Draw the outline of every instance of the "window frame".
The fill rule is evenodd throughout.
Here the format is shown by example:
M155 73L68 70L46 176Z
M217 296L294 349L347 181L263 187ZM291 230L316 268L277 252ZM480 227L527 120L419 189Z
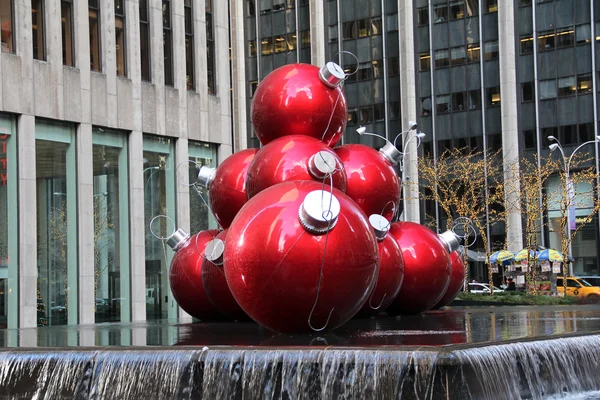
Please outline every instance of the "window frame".
M117 76L124 77L126 78L128 75L127 62L127 52L126 54L127 46L126 23L125 0L115 0L114 3L115 11L114 9L115 19L115 38L116 70ZM117 21L120 20L122 27L122 41L123 43L122 48L119 48L119 43L117 29ZM119 73L119 67L118 69L119 61L119 54L121 52L123 69L122 73ZM117 7L119 1L121 4L121 11L119 14Z
M92 18L92 13L95 13L96 25L97 46L92 46L92 39L91 35L92 31L92 23L89 24L90 42L90 70L96 72L103 73L102 60L102 51L101 28L101 14L100 7L97 3L102 0L88 0L88 20L90 21ZM93 47L97 47L97 63L97 67L95 67L91 57L93 52ZM93 1L95 5L91 5Z

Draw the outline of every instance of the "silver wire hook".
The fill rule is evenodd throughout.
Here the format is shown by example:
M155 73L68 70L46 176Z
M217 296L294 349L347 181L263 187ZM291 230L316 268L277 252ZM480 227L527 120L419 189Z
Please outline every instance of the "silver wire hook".
M355 58L356 60L356 69L352 73L348 73L347 72L346 77L344 80L348 77L354 75L358 72L359 68L360 61L358 57L353 53L352 52L343 50L338 52L334 55L334 58L342 54L347 54ZM342 67L343 69L343 63L339 57L339 59Z
M385 299L387 295L387 293L384 293L379 305L376 307L374 307L371 303L375 292L376 286L375 288L369 299L369 307L373 310L379 310L383 304Z
M188 164L193 163L196 167L198 170L202 167L198 163L192 160L187 160L179 163L176 168L176 178L179 184L190 187L196 185L196 182L190 183L192 184L188 183L187 184L181 181L179 177L179 168L184 164Z
M175 235L176 229L176 225L174 221L169 217L165 215L156 215L150 222L149 227L152 235L157 239L162 240L160 241L165 241L172 237L174 233ZM170 221L173 225L173 230L171 234L165 237L162 236L158 234L154 231L153 226L154 222L160 218L164 218L168 221Z
M452 226L451 231L458 237L464 240L471 236L470 233L472 230L473 241L467 244L462 245L467 248L473 246L477 239L477 233L474 227L471 219L463 216L464 217L459 217L454 220ZM457 233L458 228L463 230L464 234Z
M397 210L396 205L393 201L389 200L383 208L380 214L380 215L384 216L385 211L391 203L392 209L392 215L395 215ZM386 226L386 230L389 230L390 226L391 228L391 223L392 222L388 221L388 225Z
M195 240L194 238L195 244L195 249L200 256L204 259L206 259L205 253L200 251L198 247L198 239L199 235L197 234L195 234ZM216 236L212 231L213 230L206 230L211 234L212 238L211 240L216 238L217 234Z

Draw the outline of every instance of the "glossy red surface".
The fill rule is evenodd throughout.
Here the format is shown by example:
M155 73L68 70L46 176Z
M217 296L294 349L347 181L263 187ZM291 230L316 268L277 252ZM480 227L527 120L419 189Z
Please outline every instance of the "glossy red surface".
M376 150L368 146L357 144L347 144L334 149L343 163L347 178L347 185L346 194L356 202L367 215L376 214L381 214L389 220L393 219L394 209L400 200L400 180L392 164Z
M235 300L226 281L225 273L223 269L223 265L219 266L204 258L202 269L202 279L205 292L207 297L216 309L230 318L236 320L248 320L249 318ZM226 242L226 239L228 230L226 229L218 234L216 238Z
M269 74L260 83L254 95L251 107L251 116L256 135L264 146L276 138L288 135L307 135L324 141L328 146L334 146L339 140L344 132L347 120L347 105L345 97L340 87L330 88L320 81L319 74L320 68L307 64L291 64L280 67Z
M450 257L452 269L450 282L446 291L442 299L438 301L434 308L440 308L445 306L451 303L458 295L463 287L464 283L465 273L464 264L462 256L459 252L456 251L452 253L451 252Z
M334 188L333 193L340 202L341 210L336 224L328 234L316 235L307 232L299 223L298 210L308 192L321 189L321 184L309 181L293 181L279 184L264 190L253 198L243 207L230 228L225 246L225 270L228 282L234 297L251 318L269 329L280 332L310 332L309 317L316 297L320 273L323 264L321 288L317 304L310 322L314 328L334 329L344 323L357 313L366 301L375 282L378 268L377 259L377 242L366 216L348 196ZM326 323L332 309L331 319Z
M383 240L378 242L379 266L379 271L376 285L373 292L359 313L359 317L367 317L376 315L384 311L393 303L401 289L404 276L404 262L401 249L395 240L388 234Z
M218 230L209 230L200 232L189 239L176 251L171 263L171 267L169 273L169 279L172 293L177 302L182 309L193 317L203 320L219 318L223 318L223 315L219 313L209 300L202 284L202 264L204 251L206 244L218 234Z
M312 180L320 182L324 179L315 178L309 171L309 161L313 155L321 151L329 152L335 157L338 170L333 173L333 186L342 191L346 191L346 175L342 168L342 164L333 150L319 140L311 137L299 135L293 135L276 139L264 147L257 153L248 170L246 180L247 196L251 198L266 188L282 182L296 180ZM325 183L331 184L328 178Z
M419 313L431 309L442 298L450 282L451 270L450 257L447 250L434 232L425 226L410 222L397 222L392 224L389 233L397 242L402 250L405 268L404 279L400 292L389 310L395 312L411 314Z
M221 227L228 228L238 212L247 201L246 186L246 177L247 171L258 150L259 149L247 149L238 152L226 158L218 167L216 171L215 176L209 187L209 198L211 209Z

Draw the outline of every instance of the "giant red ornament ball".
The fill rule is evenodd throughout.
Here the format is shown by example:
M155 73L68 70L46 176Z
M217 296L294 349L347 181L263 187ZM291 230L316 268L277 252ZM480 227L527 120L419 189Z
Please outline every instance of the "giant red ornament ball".
M422 225L410 222L397 222L392 224L389 233L397 242L402 251L404 260L404 280L399 294L390 308L393 312L412 314L420 313L430 309L442 298L450 282L451 270L450 257L447 247L433 231Z
M209 188L209 198L211 210L220 226L224 228L228 228L238 212L247 201L246 184L246 179L247 171L258 150L259 149L246 149L229 156L216 168L201 167L198 179L199 183Z
M280 332L297 332L336 328L354 316L367 300L377 277L377 242L366 216L348 196L336 189L332 189L333 197L327 191L323 192L321 183L306 181L292 181L279 184L266 189L251 199L240 211L230 228L225 245L224 264L227 281L236 300L251 318L269 329Z
M444 295L433 308L440 308L445 306L449 304L457 297L461 290L464 284L465 272L465 268L462 255L457 251L455 251L450 254L450 258L452 267L451 277L450 282L446 291Z
M246 188L249 199L263 190L278 183L295 180L313 180L321 182L325 180L328 185L331 181L327 176L331 176L334 187L342 191L346 191L346 176L339 158L329 147L319 140L308 136L298 135L292 135L276 139L265 146L257 153L248 170L246 181Z
M229 288L223 268L223 256L224 244L227 239L228 230L226 229L218 234L211 242L207 243L204 255L205 257L202 266L202 280L205 293L208 298L215 308L225 315L235 320L248 320L249 318L235 300Z
M401 289L404 276L404 262L401 249L397 243L388 233L388 228L389 222L381 215L374 214L368 218L375 231L378 241L379 271L377 281L373 291L368 300L359 312L359 317L367 317L376 315L384 311L393 303Z
M347 144L334 149L342 162L347 178L347 185L346 194L355 201L358 205L367 215L380 214L390 221L393 216L400 198L400 181L391 161L380 152L370 147L359 144Z
M345 129L348 111L345 97L339 85L346 75L337 64L329 63L322 68L307 64L291 64L283 66L273 71L264 78L255 92L251 106L251 118L257 137L264 146L277 138L287 135L307 135L318 139L330 146L334 146L340 139Z
M171 267L169 271L169 279L172 293L179 306L187 313L194 317L202 320L223 317L212 304L209 300L202 284L202 266L204 251L207 243L217 236L218 230L212 230L202 231L191 237L179 229L169 240L169 245L174 248L175 254L171 262Z

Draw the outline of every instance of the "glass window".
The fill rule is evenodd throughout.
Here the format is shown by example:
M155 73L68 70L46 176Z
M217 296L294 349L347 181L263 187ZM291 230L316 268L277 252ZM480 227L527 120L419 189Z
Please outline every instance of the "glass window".
M116 68L118 76L126 76L126 68L125 45L125 11L124 4L123 0L115 0L115 35L116 57Z
M195 89L194 70L194 24L193 17L192 0L185 0L184 5L185 34L186 62L186 86L189 91Z
M297 37L295 33L288 33L287 36L287 41L288 51L292 51L292 50L296 49L297 41Z
M45 44L44 21L44 0L32 0L32 34L33 56L34 59L42 60L46 60Z
M581 286L576 280L572 279L568 279L567 282L567 287L576 288L580 288Z
M151 82L150 57L150 40L149 23L148 0L139 0L140 31L140 44L141 66L141 77L143 81Z
M255 0L246 0L246 4L247 16L255 16L256 14L255 4Z
M501 88L497 87L486 88L486 105L489 106L495 106L500 105L500 89Z
M573 95L577 92L576 79L575 75L570 77L558 78L558 96L561 97Z
M486 6L487 12L497 12L498 10L498 0L486 0Z
M429 11L428 7L423 7L425 8L421 8L417 9L417 22L418 26L427 25L429 21Z
M353 39L358 37L358 33L356 27L357 22L356 21L352 21L350 22L345 22L343 25L343 35L344 39Z
M465 14L465 5L464 0L459 0L457 1L452 1L449 3L450 15L450 19L453 20L460 19L464 18Z
M129 252L128 189L127 136L93 129L93 204L94 228L94 286L95 308L95 322L130 321L130 301L129 290L130 285L129 274Z
M466 63L466 51L464 46L459 46L461 47L455 47L450 49L451 55L451 65L461 65Z
M549 50L550 50L554 49L555 45L555 36L554 31L544 31L546 32L541 32L538 37L538 47L540 51Z
M524 146L527 150L535 149L537 144L536 135L536 131L534 130L527 130L523 132Z
M420 53L419 64L419 70L422 71L426 71L430 69L430 58L431 58L428 52L424 52L426 53Z
M579 75L577 78L577 89L578 93L582 94L583 93L591 93L593 87L591 74L587 74L583 75Z
M374 119L376 121L381 121L385 120L385 104L381 103L373 105Z
M62 54L63 64L69 66L74 66L73 45L73 6L71 0L61 0L61 19L62 41Z
M61 125L36 123L36 185L37 209L38 267L37 309L38 325L55 325L76 324L78 320L77 304L78 306L77 289L78 276L77 259L76 159L76 151L72 131L68 127Z
M287 46L285 36L287 35L279 35L274 38L275 46L275 53L279 53L288 51L287 50Z
M100 37L101 39L100 26L100 11L98 5L98 0L88 0L89 8L89 29L90 51L90 66L91 70L100 72L102 67L101 62Z
M576 42L578 45L581 44L590 43L591 41L591 31L590 24L586 24L584 25L580 25L576 27ZM597 41L598 39L598 34L597 36Z
M519 6L531 5L531 0L519 0Z
M208 93L212 95L216 94L216 80L215 76L216 72L215 65L215 36L213 18L213 13L212 0L206 0L205 3L206 20L207 56L207 77ZM272 43L271 48L272 50Z
M575 32L573 28L564 28L566 29L561 29L557 30L556 35L556 44L558 48L567 47L573 46L574 42L574 40Z
M261 51L262 55L266 55L273 54L273 38L271 37L266 37L261 40Z
M535 97L534 82L526 82L521 84L522 94L522 100L523 102L534 101Z
M1 28L0 33L0 42L1 50L4 52L14 53L15 51L14 47L13 22L13 0L3 1L0 7L0 24Z
M372 60L373 77L376 78L383 78L383 64L382 60L374 60L373 62Z
M448 8L447 4L442 4L444 5L438 5L434 7L434 12L433 10L435 24L436 23L444 22L448 20Z
M467 96L465 92L459 92L457 93L453 93L452 96L452 110L455 112L462 111L467 109Z
M373 111L371 106L367 106L369 107L363 107L359 109L359 123L362 124L367 124L373 122Z
M579 128L579 142L582 143L593 140L594 136L594 124L592 122L588 123L580 124L578 128Z
M16 166L16 138L14 134L14 120L0 116L0 328L18 329L18 264L17 260L18 252L18 237L17 230L18 220Z
M397 13L395 14L391 14L386 16L387 31L389 32L398 31L398 15Z
M329 26L328 27L328 43L337 43L338 39L338 29L337 31L338 26L336 25L331 25Z
M577 135L577 125L568 125L566 126L559 126L559 139L563 145L573 145L578 143Z
M388 60L388 77L396 76L399 75L399 61L398 57L390 57Z
M451 96L449 95L441 95L436 97L436 111L438 114L442 114L447 113L451 111Z
M377 17L378 18L371 18L370 22L368 35L371 36L381 35L382 31L382 22L381 18Z
M421 116L427 116L431 114L431 97L421 98Z
M533 52L533 38L531 35L523 36L522 36L520 40L520 53L521 55L534 53Z
M400 102L390 102L389 105L388 109L389 115L388 114L389 119L399 119L401 114L400 113Z
M309 30L305 30L301 32L302 48L310 48L310 32Z
M435 64L436 68L440 68L447 67L449 64L449 57L448 59L449 54L447 53L449 53L447 49L442 49L444 50L437 50L435 53Z
M477 109L481 107L481 94L480 90L472 90L468 92L469 98L469 109L474 110L472 109Z
M469 63L478 63L480 60L480 48L479 43L474 43L476 44L469 44L467 50L467 59Z
M256 42L255 40L250 40L247 42L248 46L248 53L250 57L255 57L257 53Z
M499 54L498 49L498 41L488 41L490 42L485 42L484 46L484 50L485 60L488 61L494 60L498 59Z
M175 221L176 216L175 203L175 189L174 144L170 138L144 136L144 163L143 167L144 191L145 241L146 299L146 315L148 320L171 318L177 317L177 308L171 294L168 281L168 270L172 256L172 251L166 252L160 240L154 237L150 228L150 223L153 218L160 215L164 215ZM154 222L153 231L165 238L174 231L175 227L164 218L159 218Z
M548 80L543 80L539 82L539 92L540 100L556 98L557 97L556 80L552 79Z
M172 51L173 49L171 19L171 0L162 0L162 9L163 31L163 47L164 69L164 83L168 86L173 86L174 82L173 67L173 55Z

